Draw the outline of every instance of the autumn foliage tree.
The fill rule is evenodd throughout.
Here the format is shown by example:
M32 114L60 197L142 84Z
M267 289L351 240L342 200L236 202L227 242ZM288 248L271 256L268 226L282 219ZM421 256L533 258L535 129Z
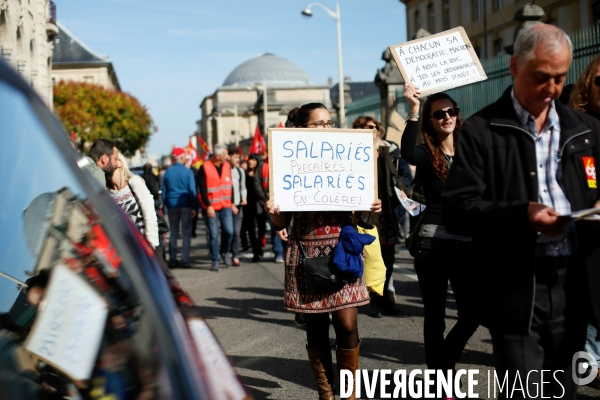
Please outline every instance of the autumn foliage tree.
M120 151L129 156L145 145L156 128L146 108L132 95L114 90L106 89L101 86L82 82L60 81L54 87L54 109L70 133L75 134L78 143L86 152L93 142L102 137L115 141Z

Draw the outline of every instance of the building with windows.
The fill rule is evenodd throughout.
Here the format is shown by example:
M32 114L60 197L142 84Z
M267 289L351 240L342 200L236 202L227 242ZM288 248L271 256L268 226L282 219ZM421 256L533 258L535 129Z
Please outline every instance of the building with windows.
M55 83L61 80L69 81L84 82L103 86L105 88L120 91L121 89L114 67L108 56L97 54L86 45L65 27L58 22L59 34L55 40L53 61L52 66L52 78Z
M47 105L52 109L52 84L51 77L53 46L53 40L59 32L56 22L56 8L53 2L48 0L0 0L0 56L17 70L26 81L30 83Z
M201 119L197 121L197 134L204 139L210 148L217 143L225 144L240 143L245 147L245 141L252 140L257 124L263 132L267 132L265 128L274 127L285 123L289 110L310 102L320 102L331 108L330 85L315 85L304 71L295 63L273 54L265 53L240 64L229 74L222 85L212 94L204 98L201 103ZM266 111L264 104L266 90Z
M423 29L433 34L458 26L463 26L477 52L481 58L492 57L505 52L510 52L520 25L532 20L536 20L557 25L568 33L590 27L600 21L600 0L537 0L533 5L521 0L399 0L406 5L407 21L407 36L411 41L419 30Z

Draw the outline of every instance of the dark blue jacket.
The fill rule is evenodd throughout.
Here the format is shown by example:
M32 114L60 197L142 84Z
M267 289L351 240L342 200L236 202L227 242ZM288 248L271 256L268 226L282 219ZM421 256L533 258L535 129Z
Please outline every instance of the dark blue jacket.
M194 175L192 171L180 163L176 162L165 172L162 185L162 194L163 202L168 209L175 208L187 208L198 209L198 203Z

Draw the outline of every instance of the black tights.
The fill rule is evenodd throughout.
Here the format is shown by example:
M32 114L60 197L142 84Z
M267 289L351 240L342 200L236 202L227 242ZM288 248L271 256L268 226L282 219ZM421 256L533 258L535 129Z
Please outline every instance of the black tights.
M357 347L359 342L357 319L357 308L353 307L331 312L333 325L336 335L336 343L339 349L353 349ZM318 349L329 348L329 318L328 313L305 313L308 348L313 349Z

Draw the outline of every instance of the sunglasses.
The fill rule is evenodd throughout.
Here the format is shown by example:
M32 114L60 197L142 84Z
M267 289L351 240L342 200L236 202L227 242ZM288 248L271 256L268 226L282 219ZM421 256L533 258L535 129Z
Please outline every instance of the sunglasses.
M434 112L429 116L437 120L441 120L445 118L446 112L450 118L457 117L460 110L458 107L450 107L450 108L443 110L438 110Z
M598 77L594 78L594 82L593 80L595 86L600 87L600 76L596 76Z

